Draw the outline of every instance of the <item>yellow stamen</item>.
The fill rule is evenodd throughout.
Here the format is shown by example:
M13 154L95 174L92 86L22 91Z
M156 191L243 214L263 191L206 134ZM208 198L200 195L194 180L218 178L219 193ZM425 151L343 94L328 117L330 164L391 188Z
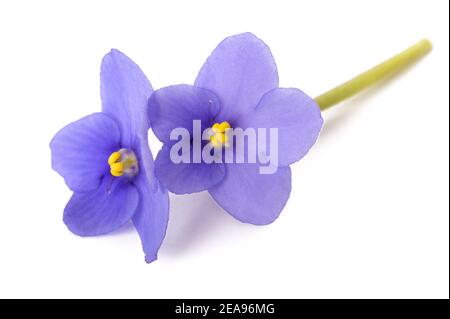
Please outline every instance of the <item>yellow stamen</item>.
M120 152L114 152L109 156L108 160L108 164L111 165L119 160L121 156Z
M213 146L215 147L219 147L220 145L218 141L216 140L215 135L214 135L210 137L210 141Z
M111 170L118 172L122 172L124 168L124 164L121 162L117 162L110 165Z
M212 127L213 132L216 133L220 133L219 126L220 124L219 123L215 123Z
M119 177L123 175L123 172L121 172L113 171L111 168L110 172L112 176L113 175L115 177Z
M224 133L226 129L229 129L230 128L230 124L226 121L225 121L219 124L219 131L222 133Z
M138 163L135 154L130 150L124 149L120 149L120 150L111 154L108 159L108 163L110 167L110 172L112 176L118 177L123 175L131 177L137 175L139 168Z
M222 123L215 123L212 127L212 131L215 133L210 137L210 141L214 147L219 147L223 145L227 146L228 137L226 134L226 130L232 127L230 125L227 121L223 121Z

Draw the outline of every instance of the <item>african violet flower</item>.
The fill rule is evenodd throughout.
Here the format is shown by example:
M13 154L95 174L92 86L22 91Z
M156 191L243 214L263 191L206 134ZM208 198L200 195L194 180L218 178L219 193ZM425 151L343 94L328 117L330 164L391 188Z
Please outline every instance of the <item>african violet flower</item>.
M133 61L117 50L113 50L103 58L101 69L101 86L102 112L89 115L66 126L57 133L50 144L53 169L63 176L67 185L74 193L64 209L64 222L73 233L82 236L94 236L112 232L132 220L140 236L147 263L155 260L160 246L165 235L168 219L168 193L154 177L154 165L147 139L149 123L146 111L147 101L153 90L145 75Z
M216 48L201 69L194 86L186 85L169 86L155 91L149 100L149 115L153 131L163 145L155 161L156 176L171 192L180 194L197 192L207 190L219 205L240 221L255 224L269 224L277 218L288 200L291 188L291 173L289 165L301 159L309 150L317 139L323 123L320 110L314 100L298 89L290 88L279 88L276 64L267 45L250 33L245 33L227 38ZM203 159L200 163L175 163L171 158L171 148L176 142L170 137L172 130L181 127L192 133L194 127L193 120L200 120L202 131L207 128L212 128L214 134L209 142L216 146L226 147L224 132L229 128L278 128L278 164L275 174L260 174L257 163L231 163L219 162L207 164Z

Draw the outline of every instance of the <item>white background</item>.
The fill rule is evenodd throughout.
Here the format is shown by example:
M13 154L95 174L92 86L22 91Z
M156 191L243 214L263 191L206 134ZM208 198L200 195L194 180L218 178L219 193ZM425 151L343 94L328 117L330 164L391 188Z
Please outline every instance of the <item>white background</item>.
M0 6L0 130L1 147L0 210L0 297L104 297L193 298L198 297L397 298L449 298L449 41L448 1L380 1L167 1L71 1L1 1ZM253 32L270 46L277 62L282 86L300 88L312 96L316 96L425 37L433 41L435 51L400 76L324 113L326 122L320 140L307 157L292 167L293 186L290 200L278 220L269 226L257 227L239 223L217 206L207 193L171 197L171 216L166 239L160 251L158 262L145 264L138 236L130 225L108 236L84 239L71 234L62 222L62 211L71 194L60 176L50 168L49 140L61 127L83 116L100 110L99 69L102 56L113 47L123 51L141 66L155 88L178 83L192 83L207 56L224 37L246 31ZM153 137L151 147L155 155L160 146Z

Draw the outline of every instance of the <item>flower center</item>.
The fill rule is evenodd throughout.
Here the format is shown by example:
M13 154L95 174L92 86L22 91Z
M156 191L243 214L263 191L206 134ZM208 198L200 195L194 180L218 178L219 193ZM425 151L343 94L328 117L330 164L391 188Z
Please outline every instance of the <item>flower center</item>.
M228 146L228 137L226 133L226 130L231 128L230 124L226 121L221 122L223 123L215 123L212 127L213 134L210 138L210 141L214 147Z
M124 175L129 177L133 177L138 173L139 169L138 162L136 156L134 152L128 149L123 148L118 151L114 152L110 155L108 159L108 163L110 166L110 172L112 176L118 177Z

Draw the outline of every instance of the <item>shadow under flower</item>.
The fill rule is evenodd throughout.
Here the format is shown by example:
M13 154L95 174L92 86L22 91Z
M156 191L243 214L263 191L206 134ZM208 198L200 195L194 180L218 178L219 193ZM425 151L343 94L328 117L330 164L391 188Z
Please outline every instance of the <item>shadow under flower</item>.
M217 230L235 226L239 226L239 223L226 213L211 197L207 191L185 195L178 195L170 194L170 199L171 203L169 224L165 240L161 249L161 253L168 254L179 255L184 252L212 236Z
M225 212L212 198L207 191L198 193L181 195L170 194L170 205L169 222L166 235L160 250L161 254L177 256L187 251L191 248L212 237L214 233L222 233L228 230L236 231L246 225L237 221ZM130 221L119 229L104 236L119 236L131 234L136 232L132 222Z

